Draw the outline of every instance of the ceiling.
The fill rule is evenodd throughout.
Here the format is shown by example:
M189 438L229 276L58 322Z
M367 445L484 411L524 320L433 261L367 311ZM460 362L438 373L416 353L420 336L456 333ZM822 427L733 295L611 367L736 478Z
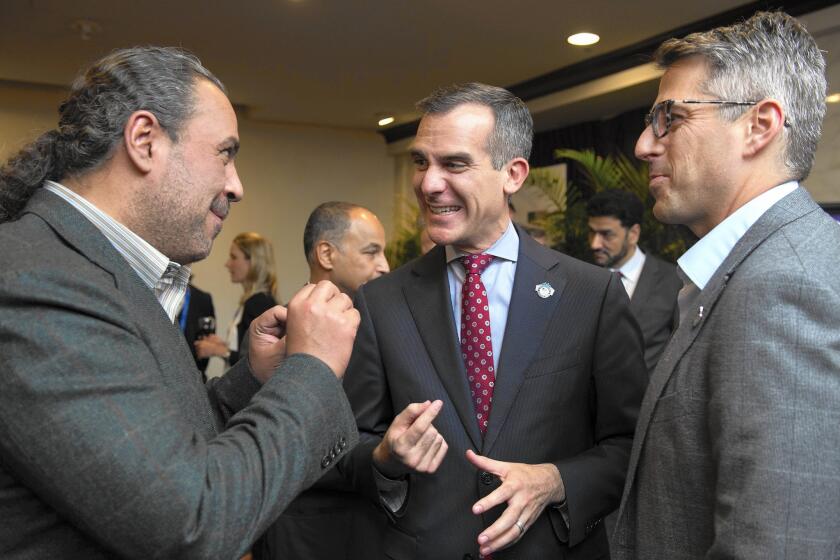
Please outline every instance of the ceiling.
M394 114L398 124L415 119L413 103L439 85L474 80L505 86L522 83L561 68L614 51L750 2L727 0L683 1L637 0L628 3L611 0L564 1L560 0L481 0L248 0L238 3L209 0L147 0L143 2L84 0L4 0L0 23L0 81L50 88L67 86L81 67L114 48L142 44L180 45L196 53L209 68L226 83L232 100L247 118L266 121L375 130L377 115ZM542 128L580 120L594 112L602 115L647 103L656 87L649 77L624 89L622 95L589 92L593 102L583 104L581 96L565 102L576 110L559 110L544 102ZM602 42L584 49L566 44L567 35L584 30L600 33ZM83 40L78 21L91 21L94 28Z

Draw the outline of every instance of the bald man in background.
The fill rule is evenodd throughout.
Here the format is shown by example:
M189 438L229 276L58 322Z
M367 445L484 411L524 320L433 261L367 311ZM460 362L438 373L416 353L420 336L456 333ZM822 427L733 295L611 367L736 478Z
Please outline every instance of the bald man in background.
M255 557L261 560L268 559L285 560L381 558L381 540L386 521L385 516L378 506L361 495L348 491L335 475L323 478L292 502L255 548ZM362 284L389 272L389 266L384 254L385 240L384 228L376 215L367 208L347 202L331 201L319 205L309 216L304 232L304 250L310 269L310 283L328 280L352 298Z

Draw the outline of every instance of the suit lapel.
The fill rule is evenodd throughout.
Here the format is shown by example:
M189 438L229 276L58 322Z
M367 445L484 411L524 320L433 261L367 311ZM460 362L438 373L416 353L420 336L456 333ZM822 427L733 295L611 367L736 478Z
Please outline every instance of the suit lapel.
M566 281L556 268L558 260L552 253L531 239L529 235L517 229L521 241L507 321L494 390L492 407L488 427L481 450L484 455L489 453L503 428L524 379L524 374L540 347L548 323L561 298ZM555 293L547 298L541 298L537 295L535 287L545 282L550 283Z
M804 189L799 188L769 209L741 238L701 292L692 313L681 321L652 375L640 409L628 470L627 478L618 519L623 515L624 507L634 482L640 455L656 405L664 389L682 358L690 348L704 324L713 311L715 305L738 266L759 246L771 235L785 225L809 212L819 209Z
M136 315L136 324L143 337L158 359L173 367L161 367L160 372L166 384L190 392L191 396L200 393L205 395L198 400L192 398L189 403L200 403L199 409L192 412L193 417L209 430L214 430L210 407L204 405L207 397L202 383L195 384L201 377L180 330L168 317L152 291L144 284L128 263L94 225L70 205L51 192L39 188L25 210L43 218L64 241L93 263L113 276L116 287L130 304ZM187 377L194 372L195 378Z
M463 362L461 356L452 315L444 247L437 247L413 264L413 281L403 287L404 295L436 373L447 392L458 415L476 449L480 449L482 439L475 416Z

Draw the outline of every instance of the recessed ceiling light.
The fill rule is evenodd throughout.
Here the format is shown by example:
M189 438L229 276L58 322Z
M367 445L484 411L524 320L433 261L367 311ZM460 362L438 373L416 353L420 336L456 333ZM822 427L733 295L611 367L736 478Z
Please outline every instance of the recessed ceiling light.
M828 95L825 100L828 103L840 103L840 93L833 93L835 94Z
M594 44L600 41L599 35L592 33L585 32L573 34L566 39L571 44L577 46L586 46Z
M387 116L389 117L385 117L378 120L378 125L381 126L385 126L390 124L394 122L395 118L391 116Z

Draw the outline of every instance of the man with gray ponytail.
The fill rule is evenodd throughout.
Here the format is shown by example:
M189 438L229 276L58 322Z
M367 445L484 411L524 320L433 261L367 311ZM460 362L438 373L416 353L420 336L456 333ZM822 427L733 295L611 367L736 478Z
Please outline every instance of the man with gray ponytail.
M801 185L811 170L825 108L825 61L815 41L798 21L783 13L760 13L735 25L664 42L655 58L665 70L656 98L636 147L636 155L648 162L655 217L667 223L685 224L701 239L677 261L684 286L679 295L680 322L653 373L641 408L614 539L613 559L834 559L840 557L840 430L837 425L840 388L840 228L815 203Z
M0 556L5 559L64 558L236 558L242 555L295 496L312 483L357 441L355 422L339 381L349 358L359 318L349 298L328 282L307 286L291 299L288 308L276 307L252 321L247 356L222 377L204 386L175 320L189 279L189 264L207 256L232 203L244 195L234 164L239 144L236 116L221 83L195 57L179 49L147 47L116 51L100 60L76 81L59 111L59 124L0 168L0 384Z

